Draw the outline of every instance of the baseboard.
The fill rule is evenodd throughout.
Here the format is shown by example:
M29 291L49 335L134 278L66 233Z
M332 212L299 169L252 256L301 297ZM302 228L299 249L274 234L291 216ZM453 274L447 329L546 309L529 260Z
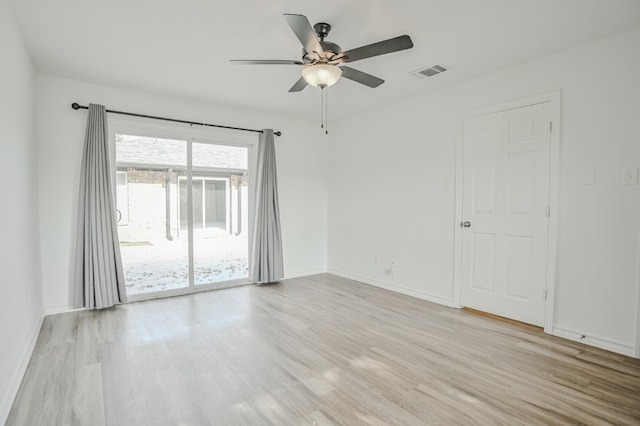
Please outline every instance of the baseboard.
M366 284L400 293L449 307L458 308L460 306L455 305L452 299L449 299L427 293L388 283L375 280L365 277L330 268L328 271L329 273L349 279L362 282Z
M60 314L64 313L75 312L79 311L86 310L86 308L77 308L77 309L70 306L60 306L56 307L45 307L45 316Z
M581 343L623 355L636 358L634 346L611 341L600 337L593 336L578 332L561 328L562 327L553 327L551 334L555 336L563 338Z
M327 273L327 269L314 269L312 270L307 270L288 272L285 275L284 279L288 279L301 277L319 274L323 273Z
M44 320L44 316L42 316L32 331L28 341L13 375L6 393L0 405L0 425L4 425L6 422L10 411L31 358L34 349Z

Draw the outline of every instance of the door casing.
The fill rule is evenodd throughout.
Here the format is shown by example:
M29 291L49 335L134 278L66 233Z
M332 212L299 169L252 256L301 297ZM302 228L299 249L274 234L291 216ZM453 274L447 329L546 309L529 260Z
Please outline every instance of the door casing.
M465 119L473 116L490 114L543 103L550 103L552 126L550 148L549 204L550 208L547 254L547 270L546 279L547 297L545 302L544 331L553 335L555 293L559 202L559 168L560 146L560 106L561 94L559 90L498 104L466 111L458 115L456 122L455 206L454 241L453 301L456 306L461 307L462 247L462 229L459 225L463 220L462 214L463 188L463 124Z

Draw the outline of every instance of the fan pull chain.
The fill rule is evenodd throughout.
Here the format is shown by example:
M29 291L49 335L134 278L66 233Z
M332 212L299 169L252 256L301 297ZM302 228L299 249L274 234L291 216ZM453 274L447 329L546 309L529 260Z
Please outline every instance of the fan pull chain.
M320 94L321 92L321 129L324 128L324 89L323 87L319 87L321 88Z
M325 134L328 135L328 90L326 86L325 87L319 86L321 90L321 129L325 129Z
M325 130L325 134L328 135L328 89L327 89L325 94L324 107L325 108L324 113L324 119L325 123L324 124Z

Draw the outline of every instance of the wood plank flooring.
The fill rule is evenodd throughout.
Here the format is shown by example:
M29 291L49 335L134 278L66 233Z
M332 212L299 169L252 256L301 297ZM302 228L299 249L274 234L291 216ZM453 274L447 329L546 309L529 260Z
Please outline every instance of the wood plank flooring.
M263 287L251 286L125 305L101 312L78 312L47 317L26 374L8 420L8 425L382 425L468 425L640 424L640 361L542 334L539 329L474 315L323 273Z

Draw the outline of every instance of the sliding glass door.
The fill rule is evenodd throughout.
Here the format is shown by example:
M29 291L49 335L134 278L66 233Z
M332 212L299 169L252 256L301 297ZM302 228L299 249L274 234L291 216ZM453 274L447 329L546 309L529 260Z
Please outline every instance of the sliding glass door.
M115 133L117 221L127 292L131 300L192 292L201 289L223 287L246 283L248 274L248 147L223 145L185 139L166 139L136 134Z
M246 213L248 181L247 177L248 161L247 148L215 145L194 142L192 147L193 155L193 174L192 178L193 196L193 241L194 285L199 286L213 285L231 281L246 280L248 276L248 218ZM221 173L221 167L234 172Z

